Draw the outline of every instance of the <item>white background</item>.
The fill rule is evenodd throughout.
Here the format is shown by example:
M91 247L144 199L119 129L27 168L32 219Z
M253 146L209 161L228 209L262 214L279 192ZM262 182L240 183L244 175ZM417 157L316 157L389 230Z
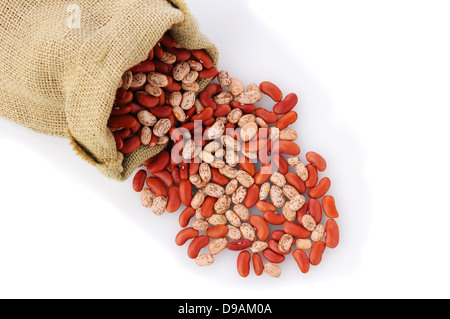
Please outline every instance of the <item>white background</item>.
M291 257L282 265L283 275L278 280L267 276L242 278L236 273L236 253L226 252L216 258L216 263L210 268L199 268L186 256L186 247L175 246L174 238L179 229L177 213L158 217L140 207L139 196L131 190L131 181L119 183L107 179L76 156L66 140L39 135L0 118L1 173L0 194L0 298L81 298L448 298L450 281L449 231L450 215L449 202L450 158L449 154L450 76L449 1L388 0L311 0L189 0L187 2L205 34L217 45L221 53L220 67L241 78L246 83L270 80L279 85L286 93L295 92L300 95L298 130L303 151L316 150L326 157L329 168L326 173L332 180L331 193L335 196L340 212L341 245L336 249L326 251L322 264L303 276Z

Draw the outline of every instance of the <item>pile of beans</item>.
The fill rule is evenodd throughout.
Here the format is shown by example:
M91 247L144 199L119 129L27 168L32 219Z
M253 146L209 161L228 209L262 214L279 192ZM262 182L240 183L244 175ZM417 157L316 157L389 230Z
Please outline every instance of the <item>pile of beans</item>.
M133 102L116 104L114 111L126 107L132 107L128 116L136 115L140 127L114 127L116 135L127 129L131 129L131 135L142 137L142 129L153 125L153 135L149 146L169 142L168 147L157 156L146 161L134 176L133 189L141 194L142 206L151 208L156 215L176 212L184 205L178 221L182 229L174 240L179 247L189 243L186 254L200 266L211 265L219 253L226 249L238 252L237 269L240 276L248 277L252 264L255 275L260 276L264 271L275 278L281 275L280 265L291 252L302 273L308 273L311 267L320 264L325 249L338 247L340 231L335 220L339 217L333 196L327 195L331 185L330 178L318 176L328 165L322 156L314 152L307 152L305 164L300 158L301 148L295 143L298 133L288 127L296 122L298 115L294 110L299 98L293 93L284 96L281 90L270 81L246 86L237 78L231 76L225 71L218 72L205 52L184 50L167 34L159 43L162 53L151 54L148 61L157 59L167 67L158 66L161 75L171 78L169 88L159 86L165 97L150 104L142 103L139 91L143 84L127 90L134 93ZM214 80L201 92L188 90L182 85L188 83L190 88L197 79L206 77ZM267 95L275 102L271 111L255 105ZM142 120L144 111L158 118L149 123ZM154 113L155 109L171 109L166 113ZM147 86L156 87L147 74ZM157 126L162 120L166 123L160 132ZM134 71L148 71L138 68L148 63L144 61ZM178 51L186 52L180 60ZM115 113L111 118L124 115ZM178 83L176 90L170 86ZM122 85L119 92L127 88ZM200 72L200 65L206 68ZM203 248L209 250L201 254ZM168 59L169 54L176 56Z
M129 154L138 149L141 145L154 146L167 144L170 139L169 132L170 128L174 127L188 120L195 112L194 104L196 100L196 94L200 89L197 79L207 79L216 77L218 73L209 56L203 50L188 50L180 47L169 33L166 33L149 54L148 58L124 73L119 85L108 126L115 138L117 149L124 154Z

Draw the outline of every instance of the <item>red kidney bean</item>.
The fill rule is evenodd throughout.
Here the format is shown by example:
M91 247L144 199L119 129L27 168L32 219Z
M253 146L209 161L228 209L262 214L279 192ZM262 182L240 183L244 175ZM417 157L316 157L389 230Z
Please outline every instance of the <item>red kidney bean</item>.
M181 202L179 192L179 187L174 185L170 186L168 192L168 197L166 211L170 213L174 213L175 212L180 208L181 204Z
M335 201L334 197L329 195L322 197L322 204L325 215L329 218L333 218L334 219L339 217L339 214L336 208Z
M222 104L224 105L219 105L214 112L214 117L220 117L225 116L229 114L231 110L231 107L227 104Z
M310 198L314 198L316 199L320 198L325 195L328 191L331 185L331 181L330 180L328 177L324 177L319 183L319 184L312 188L308 191L308 195Z
M113 128L131 128L135 126L138 122L136 118L130 115L123 115L119 116L112 116L108 121L108 127Z
M258 253L253 253L252 256L252 262L255 275L259 276L262 275L262 274L264 270L264 266L263 261L261 257Z
M199 236L199 231L198 231L191 227L183 229L176 235L175 241L178 246L183 246L189 239L193 239Z
M166 48L167 52L174 54L176 56L176 60L179 62L187 61L192 58L192 53L190 50L179 48Z
M151 108L156 107L159 103L159 98L157 97L151 96L143 92L138 92L135 94L135 98L138 103L142 106L147 108Z
M297 212L296 220L299 225L303 226L303 222L302 220L303 216L307 214L308 212L308 205L303 205L303 207L299 210Z
M248 248L252 245L252 241L251 241L247 239L244 239L240 240L236 240L229 243L228 242L227 249L234 251L240 251Z
M327 164L324 158L319 154L315 152L308 152L306 155L306 159L312 164L320 171L322 172L326 170Z
M256 233L257 236L260 241L267 241L270 236L270 230L269 226L264 218L258 215L252 215L249 220L251 225L256 228L257 232Z
M273 150L277 152L277 153L290 155L295 156L299 155L301 151L299 146L295 143L291 141L278 141L273 144Z
M117 134L113 134L113 135L116 145L117 150L119 151L123 148L124 144L122 139Z
M297 121L298 117L297 113L295 111L291 111L280 117L276 123L276 127L282 130L286 128Z
M187 207L180 213L179 218L179 223L182 228L184 228L188 226L191 219L191 218L195 216L195 208L194 210L191 206Z
M338 246L340 238L339 229L337 222L333 219L328 219L326 225L326 235L325 242L327 247L331 248L335 248Z
M118 108L114 108L111 113L111 116L115 116L124 115L131 113L132 109L132 107L130 106L123 106L125 107Z
M250 114L254 112L255 112L256 108L257 107L253 104L247 104L243 105L237 102L234 101L230 103L230 104L232 108L238 108L245 114Z
M211 83L205 88L204 92L207 92L211 97L218 94L222 92L222 88L219 84L215 83Z
M284 175L288 173L289 167L287 163L287 162L282 155L275 153L274 152L271 156L272 162L274 166L278 169L278 172Z
M240 276L245 278L246 277L248 276L250 272L250 268L251 254L247 251L241 251L238 256L237 263L237 269Z
M261 92L267 95L272 98L275 102L279 102L282 100L283 96L283 94L281 90L274 84L270 82L266 81L264 82L262 82L259 87L261 91Z
M309 258L311 265L316 266L320 264L321 263L323 254L325 250L326 246L325 242L321 241L314 243L310 251Z
M201 207L201 212L204 218L208 218L212 216L214 213L214 204L216 203L217 199L217 198L211 196L207 196L209 197L206 197Z
M282 225L286 220L285 216L272 211L267 211L265 212L264 213L264 218L269 224L276 225Z
M218 69L214 67L210 69L205 69L199 72L199 78L202 79L209 79L207 78L213 79L218 76L219 71L217 70Z
M286 234L284 231L280 230L274 230L271 235L272 239L277 240L275 241L279 241L282 237L283 236Z
M295 93L291 93L286 96L284 100L278 103L274 106L273 111L277 114L281 115L285 114L289 112L297 105L298 101L298 97Z
M156 197L161 197L159 196L167 197L168 193L167 189L163 182L158 178L154 177L148 177L146 181L146 183L149 188L153 193Z
M305 186L310 189L317 185L318 179L318 172L315 166L311 164L307 164L306 167L308 171L308 178L305 182Z
M254 178L255 184L260 185L264 184L267 180L268 181L271 176L273 172L273 168L271 163L267 163L263 164L260 170L255 174Z
M297 263L301 271L301 272L305 274L309 272L310 268L310 263L309 259L307 255L303 250L297 249L292 252L294 259Z
M272 204L266 201L262 200L258 200L256 204L256 206L261 212L270 211L276 211L276 207Z
M209 107L213 108L213 111L217 110L217 105L212 99L212 98L211 94L207 91L202 91L199 95L199 99L201 104L206 108L207 107Z
M221 174L218 169L214 168L211 168L211 181L219 185L224 186L228 184L228 178Z
M248 188L246 197L244 201L244 206L248 207L246 208L251 208L255 206L256 202L258 201L259 195L259 189L258 185L254 184Z
M205 235L201 235L192 240L188 248L188 255L191 259L195 259L198 255L201 249L205 247L209 244L210 238Z
M276 113L272 112L269 111L263 108L256 108L255 113L256 116L261 118L268 124L272 124L278 121L278 116Z
M296 173L288 172L285 176L287 183L294 187L300 194L304 194L306 192L306 188L305 184Z
M222 237L226 235L228 231L228 227L225 225L219 225L217 226L211 227L207 229L206 233L209 238L217 239Z
M307 205L309 214L315 220L316 224L320 224L320 223L322 219L322 209L321 205L319 201L313 198L310 198Z
M213 63L211 59L207 53L205 51L201 50L193 50L192 52L193 56L199 60L203 64L206 69L210 69L213 68Z
M150 175L151 174L157 173L162 171L166 168L170 161L170 155L168 151L164 150L156 156L155 160L147 167L147 171Z
M190 207L192 199L193 199L193 191L191 182L188 180L181 180L180 184L179 182L180 197L181 201L186 207Z
M149 110L152 114L158 118L166 118L172 114L173 110L173 108L169 106L158 106L154 107L149 109Z
M148 73L153 72L156 70L156 66L155 65L152 61L146 60L144 60L139 64L129 70L133 73L141 73L139 72Z
M176 46L177 44L177 43L174 39L169 33L165 33L161 39L160 40L160 44L163 46L167 48L172 48Z
M129 154L133 152L138 149L141 145L141 140L139 136L135 135L125 140L122 147L121 152L124 154Z
M309 231L302 226L296 224L290 221L285 221L283 224L283 231L288 234L290 234L295 237L304 239L308 238L311 234L311 231Z
M272 250L273 249L268 248L263 251L263 255L269 262L276 263L281 263L285 261L285 256L277 253Z
M141 192L145 184L145 183L147 176L147 172L144 170L139 170L134 177L133 182L133 189L137 192Z

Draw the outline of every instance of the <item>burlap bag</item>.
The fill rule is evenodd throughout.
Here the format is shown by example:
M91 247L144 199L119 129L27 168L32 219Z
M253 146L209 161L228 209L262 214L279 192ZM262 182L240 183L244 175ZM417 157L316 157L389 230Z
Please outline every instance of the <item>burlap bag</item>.
M114 139L107 126L117 88L124 71L144 60L162 35L168 30L181 45L189 49L205 49L217 65L218 55L216 47L201 33L195 20L182 0L124 0L120 1L100 0L16 0L0 2L0 115L40 133L69 138L76 152L83 158L96 167L107 177L122 181L127 179L144 160L159 153L164 146L152 148L143 146L132 154L124 156L116 150ZM201 88L207 84L203 80Z

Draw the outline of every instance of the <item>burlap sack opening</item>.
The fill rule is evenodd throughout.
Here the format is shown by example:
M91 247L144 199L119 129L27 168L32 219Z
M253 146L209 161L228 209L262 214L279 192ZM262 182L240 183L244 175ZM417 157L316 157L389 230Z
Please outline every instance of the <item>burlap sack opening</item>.
M118 1L98 0L65 1L43 0L22 0L0 3L0 115L40 133L69 138L77 153L107 177L121 181L126 180L144 160L159 153L165 146L151 147L143 146L130 155L124 156L116 150L114 139L107 126L117 87L124 72L145 59L150 51L168 29L181 45L189 49L206 49L217 66L218 50L200 31L194 17L190 14L183 0L136 0ZM200 84L203 89L209 81L203 80Z

